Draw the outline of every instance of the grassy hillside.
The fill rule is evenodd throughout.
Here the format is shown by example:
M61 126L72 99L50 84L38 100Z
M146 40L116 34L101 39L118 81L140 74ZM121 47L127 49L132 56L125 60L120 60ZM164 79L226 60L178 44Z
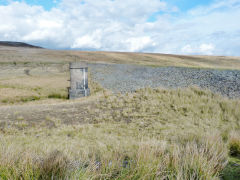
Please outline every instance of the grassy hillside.
M41 49L13 47L0 46L0 64L17 63L30 63L30 62L39 64L40 63L44 64L53 63L66 63L72 61L80 61L114 63L122 63L137 64L153 66L175 66L184 67L207 68L232 69L240 69L240 57L209 56L189 56L173 55L161 54L139 53L132 53L110 52L97 52L75 51L66 51Z
M4 119L4 114L9 117L1 122L0 177L7 179L34 178L43 179L60 178L79 179L207 179L217 179L222 176L226 179L239 178L237 166L231 167L231 163L228 167L228 154L237 158L240 154L240 136L239 132L240 120L239 101L226 99L208 92L197 89L178 90L144 89L125 95L113 95L107 91L99 92L91 97L67 103L44 105L7 106L0 108L1 119Z
M169 90L159 88L153 89L147 88L139 90L133 93L124 94L114 94L105 90L90 78L91 96L71 101L67 100L67 88L69 84L68 62L73 61L105 62L114 63L129 63L156 66L185 66L209 68L240 69L240 58L234 57L182 56L151 54L100 52L57 51L42 49L36 49L5 47L0 47L0 179L120 179L124 180L129 179L196 180L223 179L227 180L240 179L240 100L225 98L215 94L195 88Z
M0 46L4 46L7 47L5 46L10 47L17 47L32 48L40 48L42 47L31 45L26 43L20 42L6 41L0 41Z

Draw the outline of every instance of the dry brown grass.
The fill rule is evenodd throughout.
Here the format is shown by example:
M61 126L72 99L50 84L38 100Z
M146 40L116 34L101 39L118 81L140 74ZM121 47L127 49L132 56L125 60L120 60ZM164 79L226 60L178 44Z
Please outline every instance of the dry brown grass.
M0 49L0 63L4 64L5 63L28 63L30 62L39 64L58 63L67 63L73 61L101 62L108 63L125 63L145 65L154 66L173 66L184 67L207 68L232 69L240 69L240 57L211 56L194 56L172 55L162 54L140 53L135 53L113 52L104 52L70 51L61 51L42 49L22 48L6 47L2 46Z
M125 179L168 179L185 180L200 179L204 180L213 179L219 179L226 165L228 153L235 155L239 153L239 143L240 115L240 100L232 100L195 88L171 90L146 88L133 93L129 93L125 95L116 95L104 90L97 84L90 80L92 96L73 101L66 101L69 74L67 70L67 62L87 60L91 62L128 63L161 66L179 66L213 68L240 69L240 58L234 57L175 56L171 55L104 52L55 51L48 50L0 47L0 54L0 179ZM232 170L227 169L227 175ZM234 177L239 177L237 173Z
M98 126L85 125L83 126L63 126L53 130L41 129L32 129L22 132L17 131L1 136L0 157L0 177L6 179L109 179L177 179L181 180L186 179L217 179L227 162L227 149L219 134L212 133L207 135L199 134L195 136L186 135L184 144L178 141L165 141L166 137L150 137L142 136L139 132L139 136L119 135L123 129L120 125L117 128L109 124ZM111 134L104 132L109 128L114 129ZM182 138L176 134L175 137Z
M35 75L37 76L28 76L10 77L6 79L0 79L0 91L2 94L0 97L0 105L8 104L12 104L31 101L34 100L38 100L50 98L61 99L67 99L67 88L68 86L67 75L57 75L41 76Z
M0 72L0 90L1 94L0 99L0 105L18 104L27 103L33 101L38 103L42 100L45 104L47 100L51 101L55 99L57 103L60 100L67 100L68 94L67 89L69 86L69 78L70 80L69 74L66 69L65 65L56 65L50 66L46 65L41 67L30 66L26 68L30 70L30 75L24 74L24 68L20 65L18 66L8 65L6 66L1 66L0 69L2 69L6 72ZM90 80L89 85L91 89L91 93L94 94L103 89L99 85L91 80L91 74L89 78ZM45 66L48 68L46 70Z
M231 144L233 138L226 139L232 130L239 132L240 122L238 108L240 101L226 99L206 91L193 88L192 89L178 90L146 89L140 90L135 93L130 93L125 96L121 95L114 95L106 91L101 92L100 96L94 96L75 101L50 104L15 106L4 106L0 108L0 117L1 121L0 136L1 141L0 150L0 177L8 179L16 179L22 177L26 179L30 178L49 179L53 178L60 179L147 179L177 179L181 180L190 179L218 179L227 162L228 144Z

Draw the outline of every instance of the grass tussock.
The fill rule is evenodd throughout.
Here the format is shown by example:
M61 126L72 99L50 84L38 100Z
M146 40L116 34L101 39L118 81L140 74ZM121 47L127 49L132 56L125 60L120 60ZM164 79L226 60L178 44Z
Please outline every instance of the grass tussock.
M51 93L53 94L49 94L48 97L50 99L68 99L68 96L65 94Z
M22 149L19 151L15 151L16 145L5 142L1 145L0 160L0 177L3 179L85 179L207 179L217 179L225 166L227 161L227 149L220 136L216 134L212 136L203 136L197 140L190 140L185 144L171 143L163 141L151 139L128 145L128 148L118 146L106 149L102 146L98 146L92 147L86 144L85 151L76 151L72 152L67 149L57 150L45 149L46 152L42 154L36 152L43 150L39 145L31 149ZM206 137L209 141L204 141Z
M92 95L99 93L99 99L93 97L85 98L84 106L80 101L66 103L67 91L69 84L68 62L84 60L95 62L99 61L117 63L128 63L155 66L168 66L195 67L229 69L239 69L240 63L238 58L215 57L182 57L178 56L128 53L80 52L66 52L42 50L31 51L23 53L15 48L1 52L0 105L25 104L32 101L32 105L0 107L0 179L114 179L122 180L139 179L185 180L240 179L239 141L240 125L240 101L227 99L214 94L209 91L204 91L197 88L170 90L148 88L139 90L134 93L122 94L112 94L104 90L101 86L94 82L89 73L89 84ZM36 105L38 101L46 100L47 104ZM48 105L50 101L64 103Z
M240 135L239 133L235 131L236 132L232 132L230 133L229 142L230 155L237 157L240 157Z
M147 88L132 93L124 94L113 94L106 91L97 91L102 95L92 101L86 101L83 107L80 101L58 106L52 104L46 108L42 106L31 107L31 111L22 109L18 113L18 107L15 107L14 112L8 110L8 120L0 123L0 179L120 179L161 179L166 180L170 179L183 180L200 179L204 180L234 177L235 179L239 178L238 162L234 163L229 159L229 155L234 155L237 159L238 149L240 112L238 108L240 104L239 100L232 100L195 88L180 90L151 89Z
M118 122L133 123L141 130L146 133L162 134L162 133L173 134L177 131L179 132L204 131L208 131L211 129L220 129L224 133L228 134L232 128L238 130L240 127L240 109L235 107L240 107L240 102L237 100L231 100L223 98L208 91L203 91L197 88L194 88L182 90L172 90L152 89L145 89L139 90L135 93L131 93L122 95L113 95L105 92L104 98L100 101L94 109L89 109L88 113L93 115L94 119L93 118L94 123L109 122Z
M24 103L33 101L37 101L41 99L41 97L37 96L27 96L25 97L21 96L23 97L10 98L6 98L1 100L2 103L5 104L9 104L20 103Z

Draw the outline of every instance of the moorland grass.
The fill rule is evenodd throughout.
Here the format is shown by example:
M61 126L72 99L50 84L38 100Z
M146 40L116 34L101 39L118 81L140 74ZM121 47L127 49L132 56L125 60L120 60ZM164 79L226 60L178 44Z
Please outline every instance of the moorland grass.
M5 138L1 137L2 141L0 152L0 177L4 179L68 179L66 178L75 179L218 179L227 162L227 149L219 134L198 135L195 139L190 138L186 143L172 142L165 141L157 138L135 137L131 138L118 136L114 135L110 138L108 134L103 134L97 127L91 126L82 127L69 127L61 128L52 133L46 138L44 134L47 130L38 130L37 133L42 133L42 137L34 135L24 135L18 132L18 137L9 135ZM75 133L74 137L68 136L67 130ZM96 138L92 138L96 136L104 137L104 139ZM83 132L78 130L81 128Z
M124 64L133 64L153 66L162 66L167 67L171 66L184 67L208 68L227 69L240 69L240 61L239 57L211 56L192 56L172 55L168 54L146 53L138 53L116 52L106 52L84 51L65 51L57 50L37 49L21 48L11 47L7 47L1 46L0 61L0 65L4 65L8 64L19 65L23 64L24 65L35 64L40 65L62 64L76 61L99 62Z
M232 132L230 135L229 139L229 143L230 153L231 155L236 157L240 157L240 136L239 132Z
M57 118L47 114L42 117L37 114L46 112L40 110L31 115L32 122L20 112L14 112L11 117L9 112L0 111L5 117L9 117L8 121L0 121L0 179L117 179L121 180L130 179L195 180L200 179L205 180L222 178L226 180L235 179L240 179L239 143L240 119L240 101L227 99L213 93L196 88L172 90L156 89L143 89L136 92L122 95L111 94L92 81L90 76L90 87L92 95L99 93L96 99L87 106L83 121L79 122L77 118L73 124L66 124L67 119ZM238 57L179 56L173 55L103 52L58 51L39 49L7 48L1 47L0 105L11 105L24 104L23 108L28 108L28 102L36 103L42 100L48 104L51 98L54 102L60 98L61 103L66 103L65 112L73 113L73 107L79 102L70 102L67 108L67 102L68 72L68 61L80 61L114 63L127 63L154 66L170 66L204 68L233 69L240 69L240 62Z
M1 128L0 138L1 142L0 151L0 178L5 179L163 179L190 180L201 179L205 180L222 178L226 179L239 178L237 167L233 165L231 159L228 165L229 156L238 153L238 148L240 112L239 108L240 100L231 100L214 94L209 91L203 91L197 88L172 90L146 88L133 93L115 95L106 91L91 105L85 118L85 124L64 124L64 119L56 119L52 116L45 119L46 123L40 122L31 127L27 126L28 122L22 116ZM49 121L53 122L55 126L49 126Z
M33 101L45 100L49 99L64 100L68 100L68 89L69 85L68 78L69 74L65 72L61 72L61 68L57 71L60 73L47 74L47 75L43 73L39 75L34 74L30 76L26 75L19 75L18 77L14 76L6 78L0 78L0 105L22 104ZM91 75L89 72L89 85L91 90L91 94L93 95L103 90L103 88L97 83L91 80Z

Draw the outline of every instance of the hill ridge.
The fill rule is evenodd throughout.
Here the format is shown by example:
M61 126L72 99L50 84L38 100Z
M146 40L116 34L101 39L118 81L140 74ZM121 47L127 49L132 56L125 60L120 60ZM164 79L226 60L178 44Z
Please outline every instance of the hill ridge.
M22 42L8 41L0 41L0 46L5 46L16 47L20 47L35 48L41 48L43 47L33 45L26 43Z

